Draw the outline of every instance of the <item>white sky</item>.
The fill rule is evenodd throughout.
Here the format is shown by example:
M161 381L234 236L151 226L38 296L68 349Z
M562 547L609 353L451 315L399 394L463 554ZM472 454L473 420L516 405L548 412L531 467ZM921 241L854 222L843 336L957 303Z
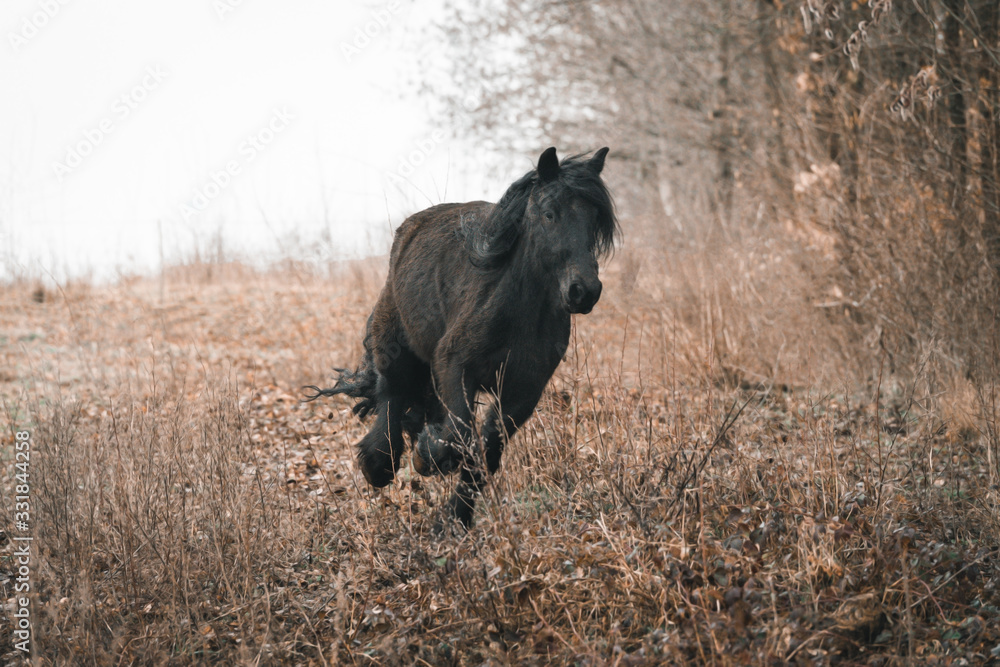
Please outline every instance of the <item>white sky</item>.
M346 256L385 251L388 225L398 225L406 214L440 201L498 197L503 186L486 177L482 161L462 159L467 152L428 120L425 103L412 92L423 78L416 66L417 52L433 48L426 25L441 14L441 0L362 2L340 0L4 0L0 16L0 274L48 274L58 280L83 272L104 278L124 272L157 270L161 245L169 261L211 248L220 234L224 250L254 257L292 252L291 234L311 246L326 227L334 241L319 248L320 256ZM365 29L374 34L367 45L356 40ZM523 172L529 164L521 159L511 173ZM343 45L362 46L348 58ZM239 172L226 183L227 164ZM403 169L405 181L391 176ZM247 139L258 134L256 148Z

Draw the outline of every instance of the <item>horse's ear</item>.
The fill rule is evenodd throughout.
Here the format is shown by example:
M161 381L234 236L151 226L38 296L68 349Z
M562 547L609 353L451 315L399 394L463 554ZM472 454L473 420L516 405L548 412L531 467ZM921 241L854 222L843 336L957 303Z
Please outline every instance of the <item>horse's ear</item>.
M588 162L588 165L595 174L600 174L603 169L606 157L609 151L609 147L603 147L597 151Z
M559 173L560 167L555 147L550 147L543 152L539 159L537 170L541 182L548 182L556 179Z

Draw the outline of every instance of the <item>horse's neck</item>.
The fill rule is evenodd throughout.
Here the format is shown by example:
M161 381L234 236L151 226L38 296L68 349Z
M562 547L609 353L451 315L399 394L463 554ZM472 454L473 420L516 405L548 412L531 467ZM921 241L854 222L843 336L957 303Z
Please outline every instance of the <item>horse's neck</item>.
M559 292L558 278L548 270L536 255L527 236L522 236L506 268L504 280L510 287L509 293L518 303L512 304L518 311L528 313L561 311L562 307Z

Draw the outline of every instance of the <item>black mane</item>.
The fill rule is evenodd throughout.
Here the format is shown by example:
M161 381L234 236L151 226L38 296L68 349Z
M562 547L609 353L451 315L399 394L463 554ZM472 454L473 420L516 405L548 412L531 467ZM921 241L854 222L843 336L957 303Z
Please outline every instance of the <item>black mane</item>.
M538 170L532 170L512 184L484 218L465 218L461 221L463 237L473 265L482 268L493 268L503 264L510 255L522 233L527 206L531 195L539 183ZM593 234L593 250L599 259L613 252L615 239L619 237L620 231L612 198L599 173L588 165L588 154L578 154L561 161L557 180L546 187L561 187L570 190L571 194L583 199L595 207L597 211L597 219Z

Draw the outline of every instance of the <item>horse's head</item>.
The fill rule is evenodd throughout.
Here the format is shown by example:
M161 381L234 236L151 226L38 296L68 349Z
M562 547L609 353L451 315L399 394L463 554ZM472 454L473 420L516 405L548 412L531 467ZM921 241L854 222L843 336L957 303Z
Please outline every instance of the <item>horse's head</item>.
M520 248L533 273L550 277L550 285L557 286L562 305L571 313L589 313L600 297L602 285L598 277L598 260L612 250L618 228L612 199L600 176L609 148L602 148L589 157L573 156L560 163L554 147L542 152L537 168L515 182L485 216L463 219L462 228L467 251L474 265L487 269L506 267L516 249Z
M598 274L598 259L612 249L617 228L612 200L600 176L609 148L602 148L588 158L575 156L559 162L555 148L550 148L541 154L536 172L537 176L525 212L522 229L538 261L545 271L557 279L562 305L571 313L589 313L600 298L602 287Z

